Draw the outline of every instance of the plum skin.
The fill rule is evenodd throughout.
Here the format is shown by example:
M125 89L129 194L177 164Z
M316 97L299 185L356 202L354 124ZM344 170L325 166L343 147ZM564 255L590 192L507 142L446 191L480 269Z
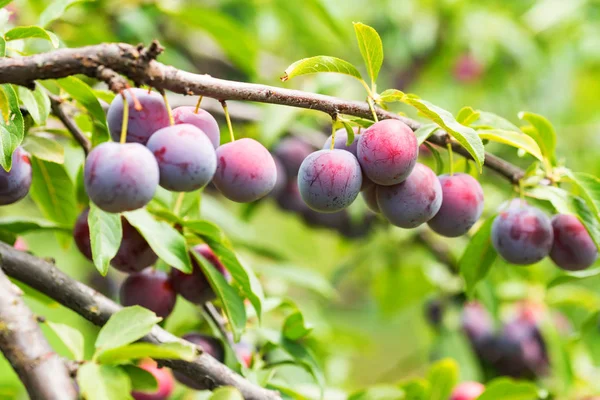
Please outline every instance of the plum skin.
M369 209L375 213L381 213L381 210L377 202L377 187L375 184L371 184L361 190L361 195L366 204Z
M221 341L214 337L199 333L188 333L181 338L192 343L200 347L203 351L222 363L225 361L225 350ZM205 389L205 386L201 386L193 380L182 373L173 370L173 374L176 380L192 389L197 390Z
M468 382L463 382L457 385L453 390L450 400L474 400L478 398L485 390L485 386L478 382L470 381L466 381Z
M254 139L244 138L222 145L216 150L217 156L217 170L214 176L213 181L218 190L227 198L233 201L243 203L255 201L267 195L275 186L277 178L277 169L273 158L266 148Z
M551 222L553 230L554 238L553 244L550 253L550 257L555 264L563 269L571 271L577 271L585 269L591 266L596 261L598 254L597 248L586 229L576 216L565 214L559 214L554 216Z
M388 186L400 183L406 179L416 164L418 153L418 142L410 127L398 120L387 119L376 123L361 133L358 140L357 151L358 159L363 171L370 180L379 185Z
M120 291L120 298L122 306L128 306L139 305L152 311L158 316L162 318L168 317L172 312L175 306L177 295L172 286L168 276L165 272L154 270L146 270L139 273L129 275L122 285Z
M138 272L155 263L158 257L143 237L124 217L121 218L122 228L122 240L116 255L111 261L111 265L115 268L126 273L133 273ZM74 240L78 248L83 255L90 260L92 260L92 255L88 219L89 209L85 209L78 217L75 224L73 232Z
M354 126L353 130L355 135L354 141L348 146L347 144L348 136L347 132L345 128L338 129L335 133L335 141L334 148L351 152L355 157L358 157L357 153L358 143L358 136L356 136L358 132L358 128ZM330 135L324 144L322 149L331 149L332 136Z
M519 265L527 265L535 263L541 260L549 254L553 243L553 232L550 220L541 210L528 205L523 201L513 201L508 208L498 214L492 225L492 243L497 252L508 262Z
M14 203L24 198L29 191L32 180L32 172L30 159L25 151L21 147L17 147L13 152L12 157L12 165L11 170L7 172L2 168L0 168L0 205L6 205Z
M362 185L362 175L359 163L351 153L344 150L335 149L333 150L319 150L309 155L303 162L298 173L298 185L301 197L310 208L316 211L327 213L339 211L347 207L355 200L359 193Z
M130 143L122 144L111 142L105 142L94 148L87 157L84 170L84 182L86 191L91 201L104 211L115 213L134 210L145 206L153 197L159 182L159 168L152 152L142 145L137 143Z
M438 212L428 223L429 227L439 234L448 237L457 237L466 234L477 221L480 217L483 211L484 197L483 191L478 181L468 174L460 173L450 175L442 175L438 177L441 184L443 196L442 204Z
M215 150L220 145L220 131L219 126L215 118L205 110L201 109L196 110L196 108L192 106L180 106L172 110L173 117L176 124L190 124L195 126L204 132L212 144Z
M189 192L202 188L211 181L216 170L217 162L216 155L212 143L205 133L192 124L181 124L163 128L155 132L146 144L147 148L154 154L159 168L159 185L170 191Z
M167 400L173 391L174 387L174 381L172 373L165 368L159 368L154 360L146 360L141 362L138 366L143 369L151 373L156 379L158 387L156 391L151 393L133 391L131 394L135 400Z
M304 159L316 150L312 146L300 138L294 136L290 136L281 140L274 148L274 154L282 163L287 175L288 179L296 179L300 167Z
M399 184L391 186L377 186L377 202L382 214L391 223L396 226L407 229L414 228L430 220L438 211L442 203L442 189L440 183L435 174L432 170L423 164L417 163L411 173L406 180Z
M126 142L145 144L154 132L170 125L168 113L163 99L159 94L142 89L136 88L123 91L127 99L128 107L128 118ZM108 127L112 138L116 143L120 141L123 118L123 113L124 105L122 96L116 95L110 105L107 114ZM130 90L132 91L142 107L141 111L136 109Z

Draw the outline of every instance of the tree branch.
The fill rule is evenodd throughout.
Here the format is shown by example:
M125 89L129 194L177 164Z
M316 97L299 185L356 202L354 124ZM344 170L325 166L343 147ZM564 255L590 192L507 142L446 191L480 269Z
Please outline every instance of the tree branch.
M160 90L169 90L180 94L201 95L221 100L241 100L283 105L322 111L330 115L343 114L369 118L373 117L366 102L344 100L329 96L264 85L231 81L214 78L210 76L190 73L155 61L156 56L163 50L157 42L153 42L148 48L137 47L126 44L113 43L70 49L60 49L55 51L19 58L0 58L0 84L7 83L29 86L37 79L56 79L77 74L83 74L96 79L102 69L109 69L127 77L139 85L145 84ZM514 184L524 175L523 170L491 154L486 153L485 165ZM376 113L380 119L393 118L403 121L415 131L421 126L418 122L378 108ZM445 132L429 137L428 141L444 148L451 138ZM471 158L468 152L458 143L452 142L453 151L466 157Z
M50 297L79 314L91 322L99 326L104 325L112 315L121 309L119 305L87 286L69 277L57 268L53 264L24 252L19 251L4 243L0 242L0 254L2 261L0 267L8 275L26 284ZM205 388L211 390L219 386L234 386L241 392L245 399L252 400L281 400L279 394L253 384L223 365L206 353L202 353L194 361L190 362L179 360L160 360L160 364L183 373ZM188 343L157 326L141 340L151 343L158 344L170 342L177 342ZM52 380L57 378L53 375Z
M63 124L82 148L86 156L91 149L91 143L85 135L80 129L75 122L67 113L64 109L63 102L59 97L54 95L50 95L51 106L52 112Z
M36 318L22 300L22 291L12 283L0 269L0 349L20 378L32 400L73 400L77 398L76 390L67 368L60 357L51 348L38 326ZM6 262L2 260L2 268Z

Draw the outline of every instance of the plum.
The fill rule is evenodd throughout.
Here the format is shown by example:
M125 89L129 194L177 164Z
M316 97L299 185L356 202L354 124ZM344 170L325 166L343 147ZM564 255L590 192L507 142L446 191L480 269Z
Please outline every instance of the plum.
M335 149L333 150L320 150L311 154L303 161L298 174L298 187L303 200L313 210L326 213L339 211L349 206L358 196L362 183L362 173L357 159L349 151Z
M484 71L484 67L479 60L476 59L473 55L469 54L462 54L457 60L454 67L454 74L455 79L461 82L472 82L480 79Z
M252 345L246 341L242 340L239 342L234 344L233 348L235 352L237 358L245 368L249 368L252 362L254 351L254 349Z
M404 228L414 228L430 220L438 211L442 203L442 189L439 180L433 171L425 165L417 163L408 178L401 183L391 186L377 186L377 203L383 216L391 223L396 226Z
M220 362L224 362L225 358L225 350L221 341L214 337L198 333L189 333L181 337L184 339L200 347L205 352ZM176 380L192 389L199 390L205 389L205 386L200 385L190 378L183 374L177 371L173 371L173 374Z
M461 325L463 330L467 335L473 344L481 343L494 333L494 326L492 318L488 311L483 306L483 305L477 302L469 302L464 305L461 317Z
M586 229L576 216L565 214L560 214L553 217L551 222L553 230L554 239L550 253L550 257L556 265L563 269L571 271L577 271L585 269L591 266L596 261L598 254L597 248Z
M6 171L2 168L0 168L0 205L6 205L14 203L25 197L29 191L32 180L32 172L30 159L25 151L21 147L17 147L12 154L12 166L10 171Z
M176 124L191 124L203 131L210 140L215 149L220 145L220 132L218 123L212 115L205 110L201 109L196 110L196 107L190 106L180 106L172 110L174 120Z
M305 158L315 151L314 147L302 139L294 136L288 136L280 141L274 148L274 153L281 161L286 172L288 179L296 179L300 166Z
M377 122L367 129L359 136L357 148L358 159L363 170L367 177L378 185L388 186L400 183L408 177L416 163L418 152L418 142L410 127L398 120L389 119Z
M128 108L128 118L126 142L138 143L145 144L154 132L170 125L167 109L162 96L154 92L149 92L143 89L135 88L123 92L127 100ZM116 143L120 141L123 118L123 113L124 105L122 96L119 95L114 98L109 107L107 114L108 127L112 138ZM141 110L136 109L136 105L130 92L132 92L139 103Z
M280 159L272 154L273 159L275 163L277 175L276 182L273 189L268 196L276 199L285 191L287 184L287 178L284 166Z
M211 181L215 173L217 164L216 153L210 140L203 131L190 124L181 124L163 128L155 132L149 140L146 146L154 155L157 161L159 169L159 185L170 191L189 192L202 188Z
M441 175L439 178L441 185L443 196L442 204L438 212L428 223L429 227L439 234L448 237L457 237L465 234L475 224L482 214L484 201L483 191L478 181L468 174L458 173L451 175Z
M244 203L255 201L267 195L275 186L277 178L277 170L273 158L266 148L254 139L244 138L222 145L216 150L217 156L217 170L212 182L224 196L232 201Z
M334 148L351 152L356 158L357 156L358 136L355 136L354 141L348 146L346 145L348 136L347 132L345 128L341 128L336 131L335 136L335 143ZM332 136L329 136L321 149L330 149L331 147ZM358 133L358 127L353 128L355 135Z
M146 270L139 273L129 275L122 285L120 291L120 298L122 306L128 306L139 305L152 311L158 316L164 318L168 317L174 309L176 301L177 295L172 286L166 273L161 271L153 270Z
M519 265L527 265L535 263L541 260L549 254L553 241L553 232L550 220L543 212L536 208L528 205L525 201L515 200L504 210L500 212L492 224L492 243L497 252L508 262Z
M153 375L157 382L158 387L155 391L150 393L146 392L133 391L131 394L135 400L167 400L173 391L174 387L174 381L173 376L170 371L164 368L159 368L155 361L148 359L140 362L139 367L149 372Z
M116 255L111 261L111 265L122 272L133 273L138 272L151 265L157 260L157 256L143 237L124 217L121 218L122 228L122 240ZM88 218L89 209L85 209L78 217L75 224L73 232L74 240L81 253L90 260L92 260L92 256Z
M467 381L458 384L453 390L451 395L450 400L474 400L478 398L485 390L485 386L479 382L471 381Z
M115 213L134 210L145 206L153 197L159 182L159 170L157 162L150 150L138 143L121 144L112 142L105 142L94 148L89 154L85 162L84 181L86 191L91 201L104 211Z
M361 190L361 195L366 204L369 209L375 213L380 213L381 210L377 202L377 191L378 185L372 184Z
M292 212L297 212L301 213L307 210L313 211L308 208L308 207L304 202L300 194L297 182L296 180L287 182L286 186L282 191L277 197L277 204L284 210Z

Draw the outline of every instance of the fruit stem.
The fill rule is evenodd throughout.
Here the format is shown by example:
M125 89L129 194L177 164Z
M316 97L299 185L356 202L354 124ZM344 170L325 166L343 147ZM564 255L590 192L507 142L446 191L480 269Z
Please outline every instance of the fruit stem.
M203 99L203 97L204 96L200 95L197 102L194 112L196 114L198 114L199 108L200 110L201 103Z
M367 98L367 102L372 113L374 121L377 122L378 122L378 118L375 110L373 101L371 97L370 96Z
M170 124L171 126L175 125L174 116L173 118L172 110L169 104L169 102L167 96L165 92L163 92L162 95L166 106Z
M128 102L126 97L122 92L123 102L123 116L121 132L120 139L120 143L122 144L126 143L127 134L128 126L128 121L129 107Z
M522 179L521 179L517 182L519 182L519 190L520 198L523 202L525 200L525 196L524 183Z
M137 111L142 111L143 108L141 104L135 95L131 87L128 87L127 89L132 98L133 103L134 105L134 109ZM150 90L151 92L151 87Z
M454 169L453 158L453 152L451 142L447 143L447 147L449 159L449 171L451 177L453 174Z
M220 101L220 102L222 106L226 120L230 135L231 141L235 141L235 137L233 131L233 129L230 116L228 110L227 104L225 100Z
M174 206L174 210L173 210L175 215L179 215L179 213L181 209L185 194L185 192L180 192L177 198Z
M332 127L331 131L332 131L331 135L331 139L330 150L334 150L335 146L335 142L336 130L335 124L337 120L337 116L336 116L332 118Z

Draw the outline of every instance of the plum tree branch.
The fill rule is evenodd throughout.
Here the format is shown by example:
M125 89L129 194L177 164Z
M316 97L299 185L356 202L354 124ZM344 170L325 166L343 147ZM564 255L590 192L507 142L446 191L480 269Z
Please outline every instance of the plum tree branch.
M0 256L2 260L0 267L6 274L20 281L45 294L98 326L104 325L112 315L122 308L116 303L85 285L71 278L47 261L24 252L19 251L4 243L0 242ZM160 360L160 364L178 371L191 378L202 387L211 390L219 386L234 386L241 392L245 399L254 400L281 400L280 394L255 385L216 360L206 353L201 353L195 360L190 362L179 360ZM158 344L170 342L177 342L188 343L155 325L149 334L141 340L151 343ZM43 381L46 386L52 382L56 385L56 374ZM0 298L0 323L2 320L2 306L5 302L4 293ZM54 375L58 369L52 369ZM70 397L59 397L64 400ZM2 337L0 328L0 341ZM0 292L4 292L0 286Z
M36 400L73 400L77 398L77 392L66 365L50 346L38 326L36 318L22 300L22 291L12 283L0 268L0 349L23 383L31 399ZM5 260L1 260L4 268Z
M62 100L58 96L50 95L51 106L52 112L63 124L66 128L80 145L86 155L88 154L91 149L91 144L89 140L86 136L77 125L73 119L68 114L64 107Z
M159 90L169 90L176 93L191 95L201 95L221 100L237 100L276 104L322 111L330 115L342 114L368 118L373 118L367 103L340 99L330 96L264 85L224 80L205 75L190 73L161 63L154 60L163 49L156 41L147 47L118 43L103 44L71 49L61 49L49 52L25 57L0 59L0 84L9 83L30 87L36 79L56 79L78 74L105 80L113 90L118 91L123 89L126 83L117 79L113 73L122 74L138 85L146 84ZM516 166L490 153L486 154L485 166L501 175L514 184L523 176L524 171ZM399 119L415 130L420 127L420 122L377 108L376 112L379 119ZM445 148L450 139L448 134L441 132L427 139L431 143ZM452 140L453 152L471 159L469 153L459 144Z

